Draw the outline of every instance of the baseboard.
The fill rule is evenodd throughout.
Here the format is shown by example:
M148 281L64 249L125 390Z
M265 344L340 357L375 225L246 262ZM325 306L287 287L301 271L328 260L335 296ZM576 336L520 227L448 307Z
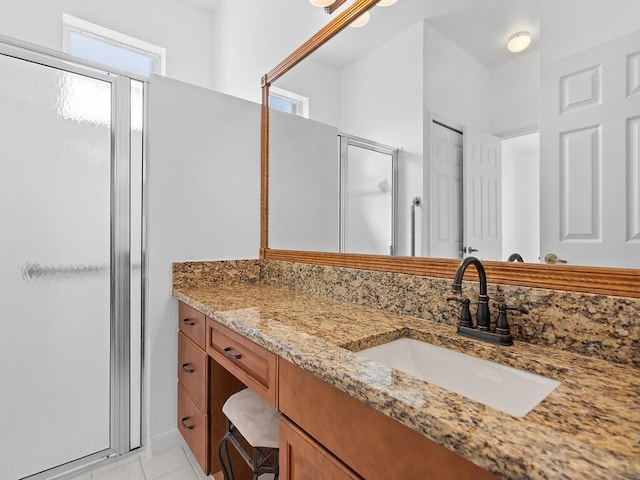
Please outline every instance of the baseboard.
M186 454L195 472L201 480L211 480L212 477L206 476L200 467L188 446L177 429L176 429L152 438L148 449L147 450L147 456L152 457L158 455L175 448L182 448Z
M147 450L147 454L150 458L175 448L185 446L183 439L178 430L173 430L151 438Z

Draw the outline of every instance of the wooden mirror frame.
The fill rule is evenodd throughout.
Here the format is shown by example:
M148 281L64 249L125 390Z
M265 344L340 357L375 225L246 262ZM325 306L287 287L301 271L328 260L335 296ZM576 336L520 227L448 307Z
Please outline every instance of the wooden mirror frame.
M269 114L268 102L270 85L333 37L360 15L375 5L378 0L357 0L262 78L261 143L261 231L260 258L274 260L411 274L452 279L460 260L454 259L415 257L396 257L372 255L283 250L273 249L268 247L269 217ZM489 282L494 283L628 297L640 298L640 269L629 269L487 261L483 261Z

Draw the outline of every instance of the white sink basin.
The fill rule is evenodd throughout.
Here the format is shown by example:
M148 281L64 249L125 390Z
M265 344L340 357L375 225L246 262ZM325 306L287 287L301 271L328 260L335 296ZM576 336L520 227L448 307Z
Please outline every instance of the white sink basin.
M524 416L561 383L542 376L474 357L424 342L407 338L402 338L384 344L357 352L357 354L394 369L399 370L488 406L518 417Z

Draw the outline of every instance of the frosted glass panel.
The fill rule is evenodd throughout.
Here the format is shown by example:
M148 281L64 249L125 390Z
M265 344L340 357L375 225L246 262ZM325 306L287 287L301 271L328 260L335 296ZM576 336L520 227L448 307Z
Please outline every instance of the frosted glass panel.
M0 338L0 385L4 386L0 400L0 449L3 459L0 463L0 479L14 479L33 474L105 449L109 447L110 381L110 179L111 157L111 83L0 55L0 266L0 288L2 292L3 323Z
M393 183L392 156L356 146L348 146L347 201L345 229L345 252L388 255L392 244L392 189Z

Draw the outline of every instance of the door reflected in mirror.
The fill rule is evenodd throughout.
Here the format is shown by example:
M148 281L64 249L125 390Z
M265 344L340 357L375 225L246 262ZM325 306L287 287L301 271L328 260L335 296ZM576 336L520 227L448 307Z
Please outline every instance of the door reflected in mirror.
M505 260L512 256L534 264L554 257L575 265L640 268L640 35L636 20L640 14L640 2L621 0L615 11L599 0L488 0L444 1L401 0L389 8L373 10L369 24L361 29L346 29L274 83L308 101L308 119L270 110L270 151L269 248L293 250L370 253L371 245L350 247L344 242L347 190L341 187L340 132L398 148L393 226L395 239L387 241L386 253L409 257L413 247L418 256L459 258L470 253L482 259ZM374 225L388 224L388 208L376 206L376 194L357 200L369 213L355 214L364 238ZM516 54L507 51L506 42L513 33L527 30L533 38L528 49Z

